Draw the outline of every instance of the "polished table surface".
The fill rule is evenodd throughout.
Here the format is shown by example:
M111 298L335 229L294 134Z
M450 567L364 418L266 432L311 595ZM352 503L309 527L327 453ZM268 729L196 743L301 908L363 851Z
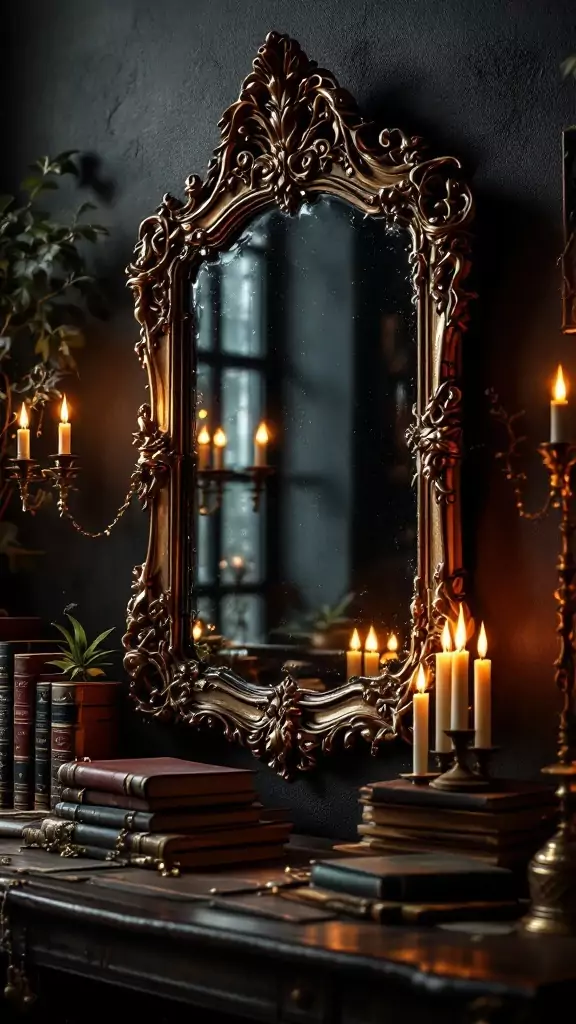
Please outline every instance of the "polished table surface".
M523 936L511 925L499 926L503 934L482 934L481 926L466 933L438 928L387 927L370 922L337 919L304 907L305 920L298 920L300 906L273 896L250 898L216 895L210 889L237 889L285 878L282 864L164 878L151 871L63 859L40 851L20 851L17 843L0 842L0 886L16 952L25 954L28 973L40 968L61 971L236 1015L238 1019L362 1024L382 1019L382 1007L389 1003L410 1020L441 1020L491 1020L506 1010L506 1024L517 1019L543 1020L557 1004L576 998L576 940Z

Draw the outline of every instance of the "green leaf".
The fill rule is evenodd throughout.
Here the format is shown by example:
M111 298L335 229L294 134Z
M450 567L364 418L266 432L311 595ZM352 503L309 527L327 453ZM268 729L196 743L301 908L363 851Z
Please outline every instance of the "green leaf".
M75 642L80 653L84 656L87 646L87 637L84 629L80 622L73 616L69 613L66 614L73 627Z
M68 659L57 659L46 662L45 664L59 668L66 672L70 671L71 669L75 667L73 662Z
M50 355L50 338L45 335L41 335L37 341L34 348L35 354L40 355L43 362L48 362Z
M51 623L64 637L68 645L68 651L66 652L74 662L76 665L79 661L79 653L76 646L75 640L71 633L64 627L57 623Z
M93 653L90 657L84 658L84 662L86 665L91 664L95 664L103 658L109 655L116 653L114 650L106 650L104 651L97 651Z
M106 630L99 635L90 645L85 652L87 657L89 657L95 652L97 647L114 631L115 627L113 627L107 630ZM112 651L105 653L113 653Z

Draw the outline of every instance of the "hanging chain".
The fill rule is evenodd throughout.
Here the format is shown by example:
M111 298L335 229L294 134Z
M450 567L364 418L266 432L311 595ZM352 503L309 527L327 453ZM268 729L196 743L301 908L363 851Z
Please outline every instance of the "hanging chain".
M97 539L106 536L110 536L111 531L122 518L130 506L132 499L138 488L140 481L140 474L139 470L135 470L132 475L130 486L123 502L119 507L112 521L103 529L99 531L91 531L87 530L80 525L69 510L67 500L67 494L62 493L58 505L61 517L66 519L77 532L83 536L90 539Z

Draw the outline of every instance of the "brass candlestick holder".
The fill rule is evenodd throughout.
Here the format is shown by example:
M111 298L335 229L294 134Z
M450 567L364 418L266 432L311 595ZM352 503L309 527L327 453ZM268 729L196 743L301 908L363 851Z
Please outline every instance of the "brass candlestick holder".
M475 729L449 729L445 733L452 741L454 748L454 763L450 768L430 783L431 788L456 792L477 791L489 788L489 782L486 778L472 770L469 763L469 749L475 735Z
M575 685L576 655L574 629L576 609L576 563L572 548L576 522L572 515L573 490L572 485L573 468L576 463L576 446L568 443L542 444L538 449L550 474L550 489L549 506L560 510L560 550L558 562L558 586L556 591L558 627L560 649L555 665L555 681L563 697L559 729L557 763L543 769L544 773L557 778L559 783L556 791L560 808L558 832L533 856L528 873L532 908L523 921L523 929L532 934L576 935L576 848L575 805L572 784L576 776L576 722Z
M68 511L68 496L80 468L77 456L70 454L58 454L49 455L51 465L44 470L36 460L19 458L8 460L8 477L18 483L22 507L22 511L33 511L35 506L35 499L30 495L30 485L45 482L51 483L58 491L58 508L61 516L65 516Z
M213 468L198 470L199 504L199 514L204 515L212 515L221 508L225 485L231 482L252 482L252 499L254 512L258 513L267 480L274 471L273 467L267 466L252 466L243 471L230 470Z

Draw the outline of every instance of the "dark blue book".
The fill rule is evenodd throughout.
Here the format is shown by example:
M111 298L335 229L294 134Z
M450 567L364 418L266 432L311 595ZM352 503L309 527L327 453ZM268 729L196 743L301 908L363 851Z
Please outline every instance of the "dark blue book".
M0 645L0 809L12 808L13 804L13 715L14 693L14 651L11 644L3 642Z

